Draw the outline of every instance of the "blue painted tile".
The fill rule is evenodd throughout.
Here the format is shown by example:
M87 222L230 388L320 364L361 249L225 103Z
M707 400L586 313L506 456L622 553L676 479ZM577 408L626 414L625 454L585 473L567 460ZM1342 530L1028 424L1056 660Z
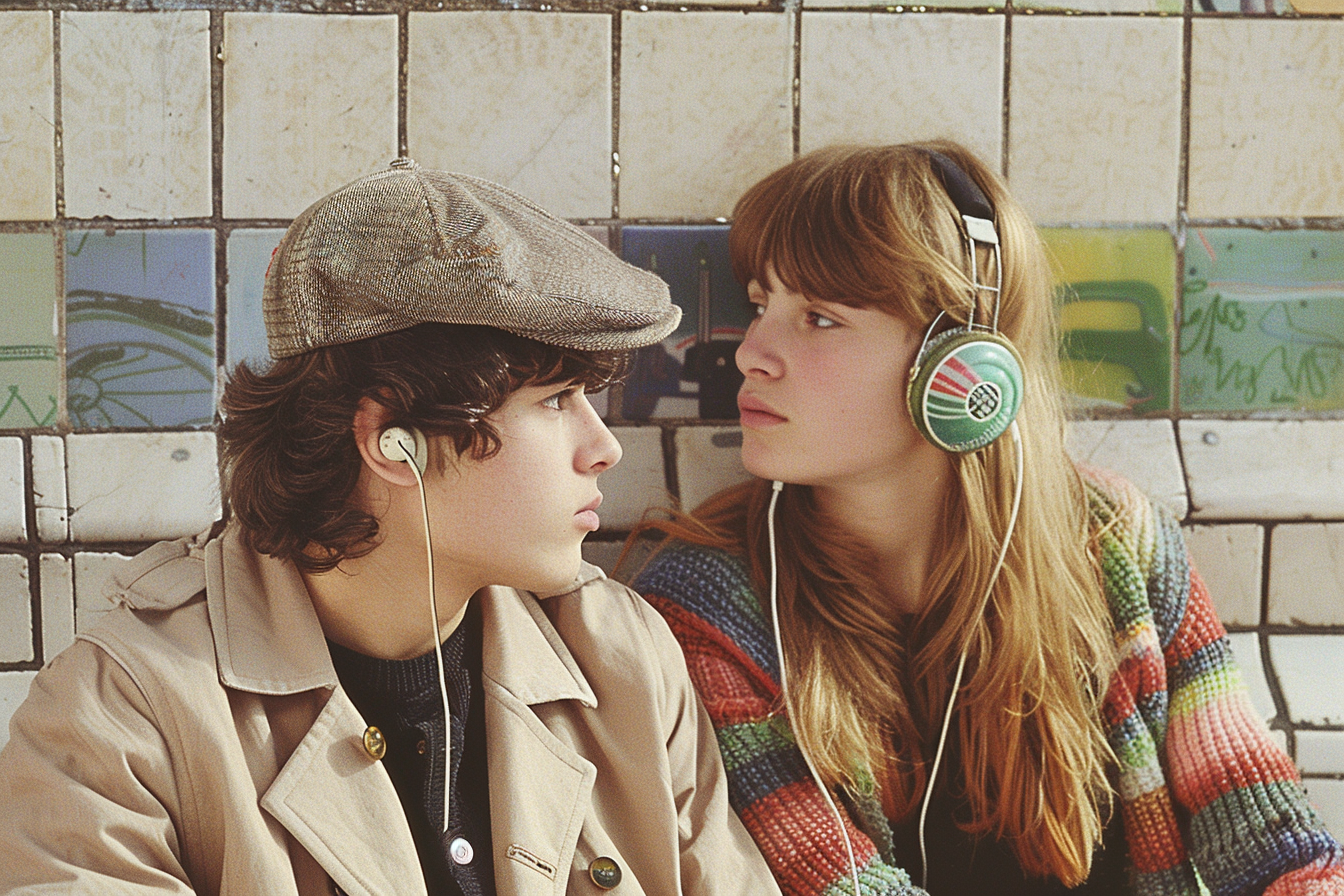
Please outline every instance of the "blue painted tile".
M52 234L12 234L0 234L0 307L4 307L4 322L0 330L0 428L9 429L51 426L57 422L59 375L55 335L55 311L57 298L55 240Z
M227 273L225 325L226 339L226 365L230 370L243 359L256 370L270 363L262 309L262 297L264 277L273 253L285 231L278 228L234 230L229 236L227 246Z
M80 231L66 234L67 400L72 425L76 428L202 426L211 424L214 411L214 235L207 230L175 230L167 231Z
M1184 411L1240 411L1284 409L1314 411L1344 409L1344 233L1336 231L1262 231L1245 228L1204 228L1191 231L1187 240L1183 309L1179 338L1180 404Z
M628 262L659 274L669 285L672 298L684 311L679 328L660 344L640 351L624 389L622 412L628 420L655 417L697 417L711 419L737 419L736 394L743 378L734 363L734 354L752 317L745 290L733 277L728 251L728 226L630 226L621 229L621 256Z

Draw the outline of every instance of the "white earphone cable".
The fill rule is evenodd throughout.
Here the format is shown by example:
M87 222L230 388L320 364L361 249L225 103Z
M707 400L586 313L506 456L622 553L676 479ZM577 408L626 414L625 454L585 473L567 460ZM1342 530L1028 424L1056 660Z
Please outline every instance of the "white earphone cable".
M450 761L451 739L451 713L446 685L436 599L432 541L426 493L422 475L415 460L414 447L408 448L405 442L398 439L397 443L404 453L408 465L416 478L421 504L427 552L429 584L428 590L433 631L432 639L444 716L444 789L442 831L447 832L449 820L449 805L451 774Z
M924 832L926 817L945 746L958 690L960 686L969 648L970 632L961 652L944 716L941 731L932 766L927 782L918 822L918 838L921 858L922 886L927 891L929 872ZM983 613L1003 565L1019 512L1022 489L1024 468L1023 451L1016 420L1009 425L1015 456L1015 482L1013 503L1008 524L998 556L976 617L978 619Z
M781 630L778 611L778 570L776 553L774 520L776 504L784 483L774 480L767 518L771 576L770 599L774 638L780 673L780 687L785 707L789 708L786 666L782 647ZM799 739L797 745L813 779L820 790L836 822L845 846L854 889L855 896L861 896L860 881L852 844L840 812L829 789L824 782L803 745Z

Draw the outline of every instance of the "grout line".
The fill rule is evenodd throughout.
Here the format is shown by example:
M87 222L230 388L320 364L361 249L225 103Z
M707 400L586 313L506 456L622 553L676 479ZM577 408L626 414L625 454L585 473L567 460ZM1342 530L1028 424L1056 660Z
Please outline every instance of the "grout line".
M409 25L409 10L403 9L397 14L398 28L397 104L397 153L399 157L410 157L408 137Z
M613 220L620 220L620 198L619 194L620 180L620 110L622 42L623 36L623 12L613 11L611 15L611 142L610 149L611 193L611 216Z
M801 88L803 25L803 0L787 0L785 10L792 4L793 12L792 67L792 75L790 87L791 107L791 157L797 159L801 152Z
M1003 56L1000 151L1001 156L999 162L1000 175L1006 183L1010 176L1009 164L1010 152L1010 120L1012 27L1014 14L1013 0L1006 0L1003 12L1004 27Z

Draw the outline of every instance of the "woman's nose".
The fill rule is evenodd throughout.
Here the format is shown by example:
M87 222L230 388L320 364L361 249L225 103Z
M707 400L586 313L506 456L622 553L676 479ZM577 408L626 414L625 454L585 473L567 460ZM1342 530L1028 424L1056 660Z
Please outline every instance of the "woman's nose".
M736 351L735 357L736 365L745 376L768 377L778 376L781 369L774 339L771 332L772 328L766 322L766 317L762 315L754 320Z

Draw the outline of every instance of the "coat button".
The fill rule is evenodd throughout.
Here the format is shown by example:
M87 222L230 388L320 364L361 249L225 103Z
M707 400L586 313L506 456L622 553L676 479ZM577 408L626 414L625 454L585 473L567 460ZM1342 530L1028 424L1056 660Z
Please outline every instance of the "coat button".
M462 865L467 865L474 859L474 850L469 841L462 837L456 837L450 843L448 849L449 854L455 864Z
M590 877L596 886L603 890L608 890L617 886L622 878L622 873L618 864L612 859L608 857L600 857L593 860L588 869Z
M375 760L380 760L386 755L387 743L382 731L377 726L368 726L363 735L363 747L368 756Z

